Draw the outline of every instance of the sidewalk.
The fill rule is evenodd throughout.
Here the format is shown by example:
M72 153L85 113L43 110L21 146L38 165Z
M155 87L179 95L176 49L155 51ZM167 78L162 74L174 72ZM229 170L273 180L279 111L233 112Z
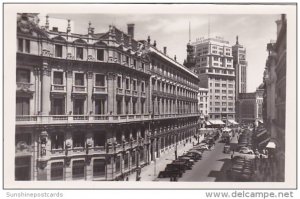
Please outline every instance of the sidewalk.
M173 146L172 148L168 150L161 154L160 158L157 158L156 161L153 161L148 165L142 168L140 178L141 176L141 181L160 181L157 177L159 173L159 172L164 170L167 164L171 163L175 158L175 151L174 153L175 148ZM197 142L193 137L192 139L192 143L188 142L184 147L184 143L177 145L177 156L181 156L183 153L187 151L193 147L193 141L196 145ZM136 179L136 174L135 172L128 176L129 181L135 181ZM202 139L198 140L201 141L201 140Z

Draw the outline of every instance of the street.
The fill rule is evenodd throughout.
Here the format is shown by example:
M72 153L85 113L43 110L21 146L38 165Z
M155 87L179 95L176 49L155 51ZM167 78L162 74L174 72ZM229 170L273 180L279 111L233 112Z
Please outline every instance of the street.
M184 173L182 177L177 180L180 181L192 181L190 182L197 181L207 181L228 181L226 178L226 172L225 172L230 164L230 158L231 154L224 154L223 151L224 143L219 143L220 139L216 141L216 143L215 148L210 151L205 151L203 154L202 160L200 160L194 164L192 170L188 170Z

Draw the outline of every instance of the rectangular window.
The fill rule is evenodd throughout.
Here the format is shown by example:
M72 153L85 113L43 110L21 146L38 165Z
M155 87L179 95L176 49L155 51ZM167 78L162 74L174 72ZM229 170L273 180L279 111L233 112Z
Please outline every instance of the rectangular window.
M51 113L54 115L64 115L65 113L65 99L63 98L52 98L51 103L52 101L51 108Z
M32 137L31 139L31 134L29 133L25 133L21 132L23 133L19 133L15 135L15 143L16 145L20 142L26 143L26 145L30 146L32 142L31 141Z
M128 114L129 114L129 101L127 99L125 102L125 113Z
M226 111L226 108L222 108L222 111Z
M128 169L129 163L128 153L124 154L124 158L123 156L124 162L124 169Z
M129 60L130 60L128 56L126 56L126 62L129 66Z
M116 158L116 173L120 172L121 168L121 158L122 157L118 156Z
M128 82L130 82L129 78L126 78L125 85L126 83L126 89L129 90L130 88L130 83Z
M16 72L16 81L22 83L30 83L30 70L26 69L17 69Z
M137 89L137 81L135 80L132 81L133 85L133 90L136 91Z
M222 84L223 89L225 86L226 88L226 84Z
M143 101L141 101L141 114L144 114L144 106L145 102Z
M122 99L117 99L117 114L122 114Z
M131 153L131 164L132 166L130 167L135 167L136 165L135 166L136 160L136 153L137 152L133 151Z
M16 115L27 115L31 114L29 112L30 108L29 110L30 107L29 102L29 98L23 97L17 97L16 100Z
M82 73L75 73L75 85L80 86L84 86L84 74Z
M141 91L144 92L145 92L145 82L141 82Z
M19 37L18 42L18 50L19 52L23 52L23 39L20 39Z
M93 176L96 177L104 177L105 175L106 167L106 163L105 159L95 159L93 162Z
M226 106L228 104L226 102L222 102L222 106Z
M84 113L84 99L75 99L73 105L73 114L76 115L83 115Z
M64 149L64 135L61 131L60 133L55 133L51 134L51 147L52 151L54 149Z
M106 114L105 113L105 99L96 99L95 102L95 114L100 115Z
M229 90L228 92L229 94L233 94L233 90Z
M32 169L31 162L31 157L17 157L19 158L15 158L15 180L18 181L27 181L31 180L31 167Z
M133 64L135 68L137 63L135 59L134 58L133 63Z
M95 77L95 86L103 86L101 87L105 86L105 75L101 74L96 74Z
M123 77L119 76L117 78L117 86L118 88L122 88L122 78Z
M102 61L104 61L104 50L102 49L97 49L97 60Z
M220 91L221 90L217 89L216 88L215 93L220 93Z
M55 163L51 163L51 180L63 180L64 166L63 162L53 162Z
M104 131L99 131L101 132L94 132L94 146L96 147L105 146L106 140L106 135Z
M58 71L54 71L53 74L53 84L58 85L63 85L63 72Z
M136 114L136 101L132 101L133 110L133 114Z
M218 106L220 105L220 102L215 102L215 105Z
M80 147L84 147L85 141L85 136L83 132L74 132L72 137L73 139L73 148Z
M26 53L30 53L30 40L25 40L25 51Z
M72 167L72 178L75 179L82 179L84 178L85 162L84 160L75 160L74 162L73 160Z
M219 87L221 85L219 83L215 83L215 87Z
M83 48L81 47L77 47L76 50L76 58L79 59L83 59Z
M141 67L144 72L145 66L145 64L143 63L141 63Z
M55 57L62 57L62 45L57 45L56 43L55 48Z

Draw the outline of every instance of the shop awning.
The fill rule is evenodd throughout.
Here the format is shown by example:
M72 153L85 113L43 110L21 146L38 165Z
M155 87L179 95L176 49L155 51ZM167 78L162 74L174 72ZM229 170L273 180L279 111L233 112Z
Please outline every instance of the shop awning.
M235 125L238 124L235 120L228 120L228 122Z
M263 121L261 120L259 120L257 121L263 124Z
M206 126L207 125L211 125L212 124L208 121L205 121Z
M225 123L220 120L209 120L210 123L214 125L224 125Z
M275 142L271 141L270 140L266 147L267 148L274 148L272 149L276 148L276 146Z
M259 146L260 146L270 141L270 138L267 138L263 140L260 142L259 141Z
M233 130L231 129L230 129L226 127L226 129L225 127L222 131L224 132L228 132Z

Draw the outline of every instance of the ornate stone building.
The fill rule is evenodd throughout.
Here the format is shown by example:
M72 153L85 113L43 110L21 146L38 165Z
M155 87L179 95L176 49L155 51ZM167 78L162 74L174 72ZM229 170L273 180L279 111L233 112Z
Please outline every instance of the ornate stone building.
M17 21L17 42L16 89L15 180L114 180L121 179L128 174L147 164L165 150L175 146L178 142L194 135L197 123L196 101L198 83L192 74L181 65L161 53L148 42L139 42L134 39L134 24L128 24L128 33L124 33L114 26L109 26L108 32L96 33L90 22L87 29L88 34L76 34L71 31L71 25L67 26L66 31L62 31L55 27L50 30L48 16L44 26L39 25L38 14L19 14ZM159 60L166 67L158 72L154 61ZM152 86L157 81L156 87Z
M276 42L271 42L267 45L267 49L269 53L269 55L266 62L266 66L264 74L265 87L265 91L264 96L266 100L264 102L264 121L266 125L268 132L272 138L270 142L275 148L275 157L274 161L276 165L276 177L275 181L284 181L285 169L285 134L286 100L286 68L287 70L286 61L286 41L287 37L286 32L286 28L287 24L286 15L282 14L281 19L276 21L277 27L277 37Z

